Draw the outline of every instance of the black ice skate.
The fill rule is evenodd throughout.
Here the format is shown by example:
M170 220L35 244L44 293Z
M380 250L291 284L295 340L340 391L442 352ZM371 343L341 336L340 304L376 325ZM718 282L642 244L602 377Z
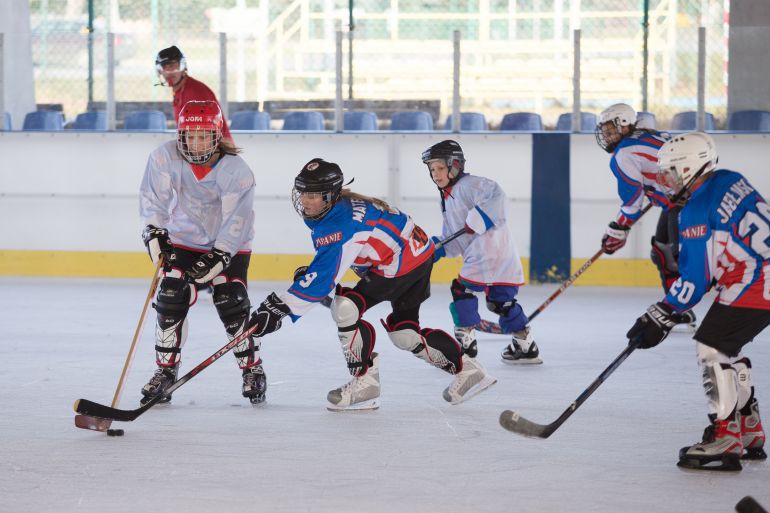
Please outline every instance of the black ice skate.
M242 395L250 400L251 404L256 405L264 403L266 399L266 392L267 386L266 377L262 365L260 364L251 368L243 370L243 380Z
M740 422L736 420L716 420L704 430L702 442L680 449L678 467L700 470L737 471L742 469L740 459L743 452L743 446L741 440Z
M171 367L161 367L156 370L153 376L141 391L144 397L139 402L144 405L155 397L162 394L173 384L177 377L178 365ZM160 399L159 403L168 403L171 399L171 394L167 394Z
M501 355L503 362L510 364L541 364L542 360L539 356L539 350L531 335L529 327L514 333L511 344L505 348Z

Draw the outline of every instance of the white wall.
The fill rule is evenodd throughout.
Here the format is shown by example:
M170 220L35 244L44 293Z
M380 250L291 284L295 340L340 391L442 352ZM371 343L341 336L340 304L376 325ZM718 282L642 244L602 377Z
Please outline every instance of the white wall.
M0 132L0 220L0 249L39 250L142 251L137 193L149 151L171 138L173 134L65 132L56 133ZM355 178L352 188L359 192L385 198L409 214L430 234L439 234L441 223L438 193L420 159L421 152L429 145L452 136L445 133L421 134L332 134L236 133L234 137L255 174L257 185L255 207L257 219L254 253L313 253L308 230L294 211L289 199L294 177L306 161L318 156L340 164L347 179ZM531 180L531 136L504 134L465 134L453 137L465 148L468 172L484 175L499 181L511 199L514 233L523 256L529 256Z

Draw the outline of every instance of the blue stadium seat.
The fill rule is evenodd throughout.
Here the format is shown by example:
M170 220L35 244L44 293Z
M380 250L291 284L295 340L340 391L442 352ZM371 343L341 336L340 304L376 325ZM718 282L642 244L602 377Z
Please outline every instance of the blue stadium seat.
M26 114L22 129L26 131L58 131L63 130L64 121L63 114L57 111L37 111Z
M166 131L166 116L164 112L156 110L148 110L146 111L135 111L127 114L124 121L124 130L151 131Z
M102 110L98 110L96 111L86 111L88 112L78 114L73 124L72 128L78 130L107 130L107 122L106 111Z
M3 121L3 130L8 131L12 130L12 126L11 117L10 113L6 112L4 112Z
M395 131L431 131L434 129L433 124L433 119L429 112L422 111L403 111L392 114L390 125L390 130Z
M267 112L255 111L241 111L233 114L230 126L230 130L259 130L261 131L270 130L271 115Z
M588 112L580 112L581 126L580 132L592 132L595 130L597 123L597 118L596 114ZM559 116L555 129L557 131L565 131L572 132L572 112L569 113L564 113Z
M376 113L368 111L348 111L344 113L344 120L343 125L345 131L374 131L378 130L378 119Z
M697 112L693 111L686 111L675 114L671 122L671 131L689 131L696 130L697 124ZM715 130L715 120L713 114L706 112L705 117L704 130L711 131Z
M460 112L460 131L484 131L488 130L488 124L483 113L473 112ZM453 116L450 114L447 118L444 126L445 130L452 130Z
M643 111L637 112L637 116L636 127L641 128L656 129L657 127L655 114L649 112Z
M524 112L519 112L515 113L510 113L505 115L502 120L499 129L501 131L543 131L543 126L542 119L540 115L536 113Z
M285 114L282 130L311 131L324 131L324 119L322 113L315 111L296 111Z
M727 131L754 131L765 132L770 131L770 112L758 110L744 110L730 113L728 117L727 126Z

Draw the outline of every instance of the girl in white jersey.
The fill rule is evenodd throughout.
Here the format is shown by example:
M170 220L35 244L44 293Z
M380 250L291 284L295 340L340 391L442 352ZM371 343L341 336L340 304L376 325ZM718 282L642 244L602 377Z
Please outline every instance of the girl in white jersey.
M163 255L166 263L157 298L156 361L158 369L142 390L142 403L163 394L162 403L172 398L164 392L176 378L181 359L181 350L187 335L187 315L189 308L197 299L196 285L213 284L214 303L230 340L242 333L248 319L250 304L247 292L247 273L254 230L253 196L255 183L253 173L229 140L222 140L223 117L218 105L212 101L190 101L179 112L177 141L170 141L151 152L140 189L140 212L144 225L143 240L154 263ZM260 358L258 338L249 337L235 347L235 355L243 376L242 394L255 404L265 401L266 381Z
M455 326L455 336L463 345L467 354L474 357L477 352L474 327L479 323L478 300L474 292L484 292L488 309L498 315L503 333L512 333L512 339L501 355L504 362L513 364L542 362L528 325L528 318L515 298L519 287L524 284L524 276L518 251L508 226L508 199L500 186L490 179L464 173L465 156L460 146L455 140L444 140L423 151L422 160L428 167L432 179L440 191L443 221L443 236L446 237L465 227L467 234L436 251L434 261L446 256L463 256L463 266L457 278L453 280L451 287L453 302L450 306Z

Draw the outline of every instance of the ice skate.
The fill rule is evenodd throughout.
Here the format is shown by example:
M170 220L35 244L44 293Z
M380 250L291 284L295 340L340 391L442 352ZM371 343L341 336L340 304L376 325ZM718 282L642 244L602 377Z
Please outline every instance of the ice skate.
M767 456L763 448L766 438L762 425L758 410L758 404L755 398L750 402L751 415L741 415L741 441L745 452L741 459L750 460L765 460Z
M143 387L141 391L144 397L140 401L141 404L145 404L157 396L163 394L163 397L157 403L168 403L171 399L171 394L164 394L164 393L176 380L178 369L178 364L171 367L159 367L147 384Z
M327 395L328 404L327 409L331 411L341 411L374 410L379 408L380 385L378 363L378 353L372 353L372 364L364 375L358 377L354 377L347 383L341 387L330 391Z
M474 359L477 355L478 351L477 347L477 343L475 335L475 329L472 327L464 327L454 326L454 334L455 338L461 345L463 349L463 353Z
M461 371L455 375L453 382L443 392L444 399L452 404L459 404L469 399L495 384L497 380L486 373L486 372L479 362L467 355L462 355L462 361L463 365Z
M740 459L743 452L743 447L741 440L740 422L736 420L717 420L705 429L702 442L680 449L678 467L702 470L737 471L742 469Z
M501 354L502 362L510 364L542 364L542 360L539 356L539 350L530 332L530 328L528 326L523 330L513 333L512 341Z
M692 310L688 310L679 314L675 314L674 318L677 322L672 331L678 332L685 333L694 333L697 327L697 321L696 316Z
M242 395L250 400L251 404L256 405L264 403L266 399L266 392L267 386L266 377L262 365L260 364L251 368L243 370L243 376Z

